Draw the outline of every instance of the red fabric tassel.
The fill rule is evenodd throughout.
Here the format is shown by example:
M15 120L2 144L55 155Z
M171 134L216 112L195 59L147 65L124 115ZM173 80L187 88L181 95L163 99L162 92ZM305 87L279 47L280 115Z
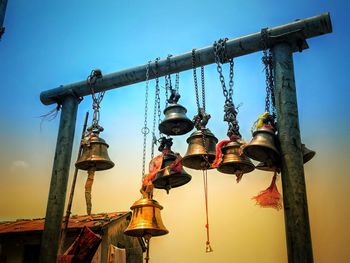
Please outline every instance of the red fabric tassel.
M277 210L281 209L282 207L281 199L281 195L278 190L276 184L277 172L275 172L270 185L266 190L262 191L256 196L251 199L256 199L256 204L259 205L264 208L273 208Z
M216 146L216 157L214 161L211 166L213 168L217 168L221 162L222 160L222 150L221 150L225 145L231 141L232 140L223 140L219 142Z
M143 185L144 187L148 185L154 179L156 175L160 170L162 165L163 159L164 154L163 153L153 158L150 163L149 172L148 176L145 177L143 181Z

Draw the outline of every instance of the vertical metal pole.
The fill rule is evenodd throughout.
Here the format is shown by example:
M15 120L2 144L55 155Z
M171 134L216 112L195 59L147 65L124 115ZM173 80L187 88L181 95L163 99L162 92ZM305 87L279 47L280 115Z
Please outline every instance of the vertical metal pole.
M42 238L40 260L41 263L51 263L56 262L60 236L67 187L72 151L76 120L77 111L79 100L76 96L71 95L65 97L62 104L62 109L56 147L49 194L46 214L45 225Z
M306 190L302 155L297 103L292 50L289 44L285 43L281 43L273 47L273 51L275 66L275 92L276 108L278 128L278 135L280 143L282 159L282 168L281 166L285 222L288 256L288 263L313 262L312 244L310 231Z
M1 37L4 32L5 28L4 29L3 24L5 16L7 4L7 0L0 0L0 40L1 38Z

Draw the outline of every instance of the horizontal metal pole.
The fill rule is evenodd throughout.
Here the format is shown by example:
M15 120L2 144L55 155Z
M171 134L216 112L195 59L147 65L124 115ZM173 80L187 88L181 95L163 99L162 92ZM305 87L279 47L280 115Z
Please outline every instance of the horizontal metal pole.
M306 39L328 33L332 32L332 27L329 13L325 13L320 15L304 19L297 20L288 24L268 29L269 41L269 48L280 42L289 42L292 46L294 51L301 50L307 48ZM147 64L113 73L108 74L97 80L94 88L95 92L99 92L121 87L140 82L145 81ZM192 69L192 58L191 51L180 55L172 56L169 63L166 59L159 60L157 71L154 61L150 64L149 79L154 79L158 71L158 77L187 70ZM60 103L65 96L69 95L73 92L77 96L82 97L91 94L91 89L87 84L86 80L66 85L53 89L42 92L40 95L41 102L46 105L56 103ZM261 32L234 39L227 40L227 58L232 58L245 55L259 51L263 49L261 38ZM210 46L196 50L196 63L197 67L215 63L214 57L213 46Z

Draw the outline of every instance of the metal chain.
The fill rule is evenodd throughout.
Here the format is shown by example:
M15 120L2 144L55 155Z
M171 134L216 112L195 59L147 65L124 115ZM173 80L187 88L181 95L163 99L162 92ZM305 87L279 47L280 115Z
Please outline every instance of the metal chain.
M145 95L145 99L144 118L144 126L141 131L143 135L143 150L142 169L142 183L145 176L145 170L146 156L146 152L147 134L149 133L149 129L147 126L148 108L148 104L149 84L149 70L151 61L149 61L147 66L146 69L146 78Z
M204 71L204 67L201 67L201 80L202 88L201 92L202 98L202 108L200 105L199 95L198 86L198 82L196 70L196 58L195 49L193 49L192 52L192 65L193 71L194 83L196 98L196 102L198 113L198 114L194 116L193 121L195 126L197 130L204 129L205 129L206 126L211 116L210 115L206 113L205 94L205 86Z
M163 78L165 78L165 107L167 107L169 102L168 99L169 94L168 96L169 86L168 77L167 75Z
M219 74L219 78L221 85L224 97L225 97L224 112L224 121L228 122L228 126L229 126L227 134L231 139L233 136L237 136L241 139L241 135L239 131L239 127L237 117L238 112L234 104L233 99L233 92L234 80L233 82L234 74L234 62L232 58L228 59L226 49L226 44L227 38L223 39L219 39L218 41L215 41L213 46L214 52L215 61L217 65L217 71ZM229 70L229 89L227 89L223 72L222 67L222 63L227 63L225 62L229 62L230 69Z
M199 100L198 83L196 69L196 64L195 49L192 49L192 65L193 71L194 83L196 99L196 102L198 113L200 113L200 104Z
M99 125L100 117L100 105L104 97L105 93L105 91L101 92L99 92L97 96L94 89L94 87L96 83L97 79L102 78L102 74L101 70L97 69L93 69L87 79L87 85L90 86L91 90L92 98L92 103L93 113L92 124L89 130L93 131L98 133L99 132L103 131L103 128Z
M206 111L206 106L205 91L205 85L204 70L204 66L201 66L201 78L202 94L202 104L204 112Z
M179 93L179 78L180 74L178 73L176 73L175 88L176 93Z
M158 68L158 64L159 58L156 58L155 63L155 75L156 79L155 92L154 108L153 117L152 136L151 158L152 160L154 156L154 145L156 144L157 140L155 133L157 120L157 114L158 116L158 124L160 121L160 105L159 86Z
M265 111L270 113L272 116L272 120L274 124L276 117L275 103L274 88L274 82L273 61L273 56L271 51L268 47L268 35L267 28L263 28L261 31L261 38L263 49L263 56L262 61L264 65L265 77L266 90L265 105Z

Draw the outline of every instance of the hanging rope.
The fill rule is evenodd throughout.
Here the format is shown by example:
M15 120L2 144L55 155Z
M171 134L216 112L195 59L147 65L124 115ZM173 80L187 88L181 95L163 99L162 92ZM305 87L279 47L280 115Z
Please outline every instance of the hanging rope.
M207 170L202 170L203 174L204 191L205 195L205 199L206 217L206 225L205 225L207 237L206 246L206 253L211 252L213 251L210 243L210 237L209 222L209 218L208 201L208 185L207 174Z

